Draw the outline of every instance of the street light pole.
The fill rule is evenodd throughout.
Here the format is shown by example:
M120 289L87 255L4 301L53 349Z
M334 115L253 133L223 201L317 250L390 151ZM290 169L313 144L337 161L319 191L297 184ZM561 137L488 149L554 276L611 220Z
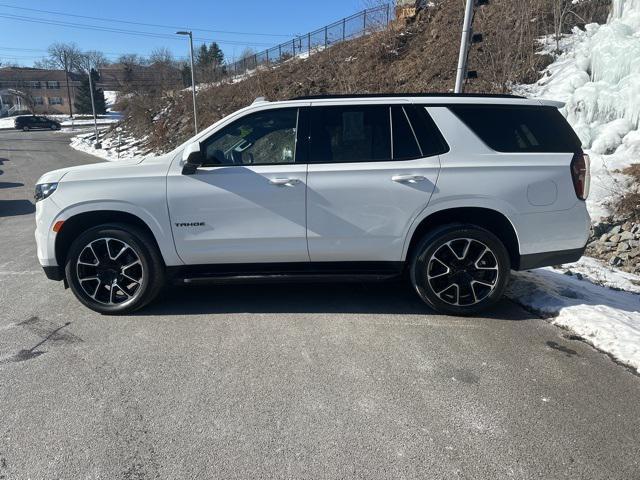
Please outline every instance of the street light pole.
M196 89L195 76L194 59L193 42L192 31L179 31L175 34L182 35L188 35L190 44L190 59L191 67L192 89L193 106L194 118L194 124L195 134L199 133L198 132L197 110L196 97Z
M468 52L471 26L472 25L473 9L475 0L466 0L466 5L460 49L455 87L454 93L462 93L464 81L466 76Z

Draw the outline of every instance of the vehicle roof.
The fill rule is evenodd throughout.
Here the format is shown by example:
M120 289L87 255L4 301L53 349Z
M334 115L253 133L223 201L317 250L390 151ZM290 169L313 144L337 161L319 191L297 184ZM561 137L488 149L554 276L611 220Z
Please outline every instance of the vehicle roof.
M292 98L292 100L336 99L367 98L405 98L424 97L431 98L436 97L457 98L461 97L468 98L525 98L525 97L508 94L496 94L474 93L453 93L449 92L447 93L400 93L392 94L388 93L376 94L330 94L316 95L300 96Z
M431 93L399 93L397 94L335 94L302 96L282 101L270 102L261 98L257 99L255 104L274 105L286 104L291 105L297 102L309 102L313 105L326 104L336 105L356 102L361 103L375 103L401 102L416 103L432 105L474 104L483 105L506 105L539 106L552 106L560 109L565 103L543 99L531 99L520 96L503 94L475 94Z

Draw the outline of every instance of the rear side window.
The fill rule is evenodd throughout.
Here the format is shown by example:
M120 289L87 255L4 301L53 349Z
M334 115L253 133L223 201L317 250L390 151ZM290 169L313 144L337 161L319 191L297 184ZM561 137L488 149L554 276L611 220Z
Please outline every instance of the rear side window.
M310 141L309 161L313 163L336 163L359 162L386 161L391 159L391 140L389 106L361 106L355 106L315 107L311 108Z
M394 160L405 160L421 158L421 151L414 134L413 129L402 106L391 106L393 138L393 156Z
M573 153L581 149L581 142L573 130L556 107L514 106L458 105L454 105L449 107L475 134L491 148L500 152L528 152Z
M449 147L446 142L435 123L426 110L425 105L412 105L404 107L415 133L424 157L444 154L449 151Z

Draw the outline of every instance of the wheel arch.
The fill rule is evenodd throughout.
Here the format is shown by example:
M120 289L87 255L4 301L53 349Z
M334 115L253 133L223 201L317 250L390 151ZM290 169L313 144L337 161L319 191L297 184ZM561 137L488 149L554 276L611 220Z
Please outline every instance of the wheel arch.
M65 265L67 255L70 247L73 242L83 231L100 225L117 223L136 226L149 235L164 262L164 258L162 250L152 230L146 222L139 217L131 213L122 211L112 210L99 210L78 213L65 220L63 226L56 236L55 241L55 253L57 264L61 266Z
M431 213L416 223L409 241L405 245L404 260L410 259L419 242L427 233L435 228L452 223L463 223L472 224L490 231L500 239L508 251L512 268L518 270L520 263L520 252L518 236L512 223L505 214L495 209L483 207L454 207L439 210Z

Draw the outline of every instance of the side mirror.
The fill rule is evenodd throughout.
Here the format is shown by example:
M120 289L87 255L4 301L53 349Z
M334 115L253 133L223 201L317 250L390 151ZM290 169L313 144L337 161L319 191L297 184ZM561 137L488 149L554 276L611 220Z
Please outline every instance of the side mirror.
M204 156L202 153L199 142L195 142L190 144L183 150L182 157L184 164L182 172L183 175L190 175L195 174L197 170L204 162Z

